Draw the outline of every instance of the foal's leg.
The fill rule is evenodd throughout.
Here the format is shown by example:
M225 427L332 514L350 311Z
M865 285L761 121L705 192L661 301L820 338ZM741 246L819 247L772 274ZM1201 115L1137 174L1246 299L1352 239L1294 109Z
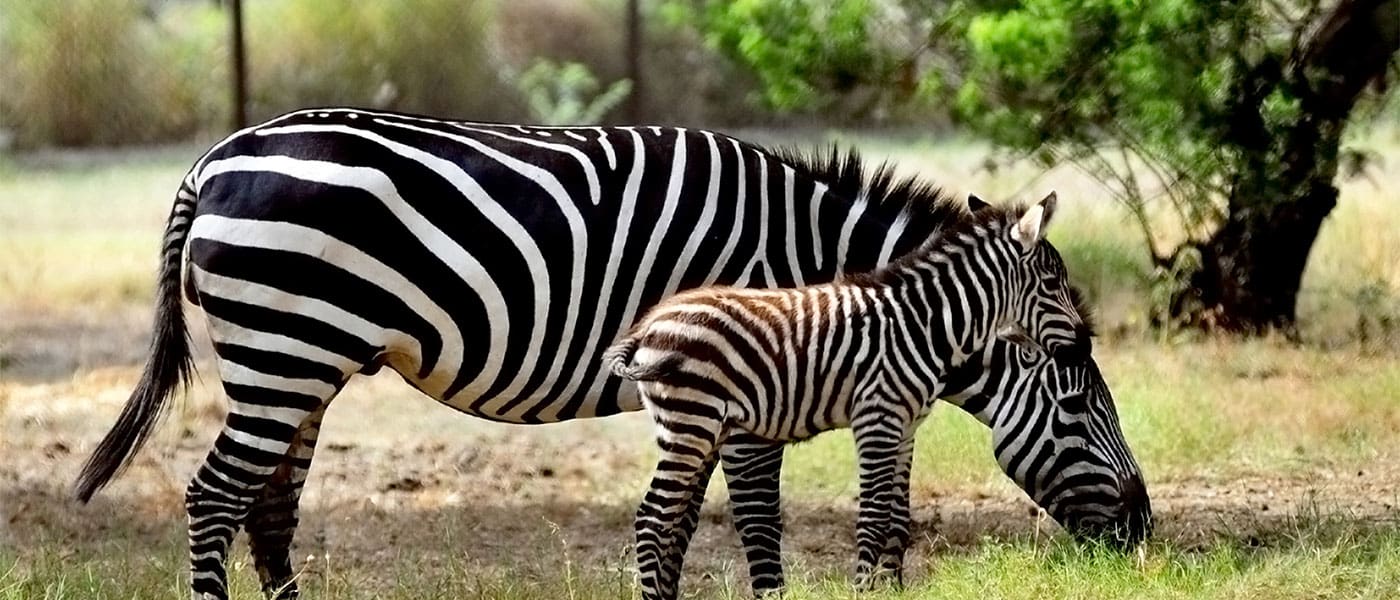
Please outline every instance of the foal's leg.
M679 573L667 572L668 565L679 563L667 555L674 549L683 514L690 504L693 490L708 464L713 466L713 455L722 434L723 422L723 401L689 390L657 386L665 392L681 394L669 397L650 390L644 385L641 393L658 427L659 460L655 475L639 507L635 524L637 558L644 600L669 600L677 597Z
M733 522L745 548L753 593L757 597L781 590L784 584L781 559L782 522L779 500L779 484L784 445L745 433L731 435L721 445L718 453L724 466L730 498ZM693 495L685 513L675 546L683 555L698 524L705 489L713 469L712 463L696 488L702 493Z
M253 559L265 596L279 600L288 600L299 596L290 557L290 548L299 520L299 499L312 461L325 407L309 416L296 433L291 446L251 510L246 525Z
M894 479L895 492L890 509L890 523L884 549L880 561L880 568L891 572L896 582L903 585L903 570L905 554L911 537L910 478L914 446L914 438L911 434L900 444Z
M708 485L713 473L718 453L711 454L689 493L684 513L679 518L672 542L661 570L664 581L661 587L678 586L679 579L683 571L684 559L689 545L698 526Z
M783 456L786 445L749 435L729 437L720 450L728 486L734 523L744 546L754 595L759 596L780 591L784 586L784 578L781 551L783 528L780 500L780 479Z
M855 585L859 589L866 589L870 586L874 569L884 549L890 526L892 508L897 494L896 475L899 459L899 453L906 427L893 421L886 413L863 418L857 416L852 425L858 457L860 492L856 537L857 557Z

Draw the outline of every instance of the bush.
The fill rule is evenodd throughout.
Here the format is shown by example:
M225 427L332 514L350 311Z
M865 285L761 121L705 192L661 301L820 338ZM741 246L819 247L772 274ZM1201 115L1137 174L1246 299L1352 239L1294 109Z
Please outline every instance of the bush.
M643 54L641 58L642 119L647 122L696 125L745 125L772 116L756 109L744 100L754 88L753 78L710 50L688 24L668 13L670 6L663 2L649 0L642 3L644 30ZM626 62L625 0L509 0L500 4L496 22L501 57L508 72L525 73L538 61L581 64L602 81L616 81L629 78ZM618 121L622 116L614 110L600 119Z
M133 0L0 0L0 55L7 57L0 61L0 129L12 130L16 146L55 145L111 145L164 139L191 134L198 126L193 110L181 110L180 99L197 92L174 71L165 69L156 49L162 39L159 26L143 14L143 3Z
M359 105L481 120L517 119L523 116L523 104L516 100L510 87L498 77L498 62L491 54L491 6L485 1L419 0L412 2L367 2L352 0L296 0L284 2L258 2L248 4L247 35L251 89L251 114L264 117L298 107L335 104Z
M624 0L406 0L382 3L359 0L246 0L245 11L250 118L256 120L306 106L355 105L478 120L515 121L532 119L530 100L522 91L574 84L519 80L535 64L578 64L603 82L626 80ZM230 114L228 16L224 5L203 1L95 0L0 0L0 109L0 147L118 145L222 135L228 131ZM665 4L646 1L643 119L655 123L740 125L769 117L744 102L753 80L707 49L694 31L659 12ZM616 98L567 120L617 120Z
M625 79L614 82L603 88L587 67L579 63L558 64L546 59L537 59L533 65L515 78L517 87L526 98L533 122L549 125L579 125L599 122L605 114L624 101L631 90L631 82Z

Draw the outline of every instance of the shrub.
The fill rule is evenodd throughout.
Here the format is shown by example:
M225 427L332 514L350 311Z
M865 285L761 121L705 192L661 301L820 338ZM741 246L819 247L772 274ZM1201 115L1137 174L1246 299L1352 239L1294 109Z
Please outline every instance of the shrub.
M298 0L250 3L247 14L252 113L262 117L305 106L335 104L369 106L482 120L519 118L524 111L510 89L498 76L497 62L491 53L490 5L485 1L419 0L412 2L365 2L353 0Z
M546 59L537 59L532 66L516 78L517 86L525 97L534 122L550 125L568 125L589 124L599 122L602 116L625 100L631 89L631 82L625 79L614 82L602 90L597 79L586 66L579 63L558 64Z
M179 104L170 100L194 93L175 72L165 69L155 50L161 33L155 22L143 15L142 3L135 0L0 0L0 54L7 58L0 61L0 128L13 130L16 145L109 145L156 140L188 134L198 126L191 111L171 110Z

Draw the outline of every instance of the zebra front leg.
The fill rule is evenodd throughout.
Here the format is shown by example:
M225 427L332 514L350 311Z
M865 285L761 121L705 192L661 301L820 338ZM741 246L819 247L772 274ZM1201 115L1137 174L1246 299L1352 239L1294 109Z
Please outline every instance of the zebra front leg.
M781 553L783 529L780 501L780 480L783 455L786 445L747 434L730 436L719 449L727 481L734 524L745 550L753 594L758 597L781 591L785 585Z
M867 590L872 586L876 565L883 552L889 532L892 507L896 493L895 477L903 428L894 425L881 415L867 420L856 419L852 426L857 453L860 484L859 507L856 528L857 559L855 585L858 590Z
M900 446L894 478L894 494L891 500L889 529L880 562L880 569L891 572L897 585L903 586L903 577L904 559L911 536L912 526L910 503L910 477L914 446L914 435L906 437Z
M277 600L288 600L298 597L299 592L290 558L290 549L299 521L299 499L311 465L325 407L308 417L298 430L287 453L249 513L246 525L252 556L264 595Z

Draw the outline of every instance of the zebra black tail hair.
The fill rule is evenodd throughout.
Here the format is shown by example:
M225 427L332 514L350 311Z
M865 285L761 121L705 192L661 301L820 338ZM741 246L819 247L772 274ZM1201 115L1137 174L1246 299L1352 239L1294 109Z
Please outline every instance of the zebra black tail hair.
M113 427L101 441L85 464L75 484L74 494L79 501L86 502L127 466L133 456L150 436L177 388L188 385L193 367L183 312L181 278L183 246L194 216L195 194L188 176L181 186L167 224L157 284L153 339L149 356L139 383L129 398Z
M636 337L630 336L606 350L603 356L603 362L608 365L614 374L625 379L636 381L654 381L671 372L680 364L681 358L673 355L665 357L655 362L644 364L633 364L632 359L638 347L638 341Z

